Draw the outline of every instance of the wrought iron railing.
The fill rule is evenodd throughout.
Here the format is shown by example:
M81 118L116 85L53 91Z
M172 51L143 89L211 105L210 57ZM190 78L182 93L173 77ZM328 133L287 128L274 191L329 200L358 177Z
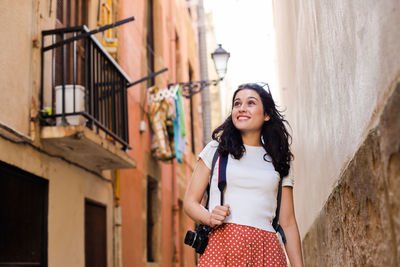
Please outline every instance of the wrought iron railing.
M127 107L127 88L130 82L129 78L99 42L89 31L86 26L65 28L43 31L42 36L43 47L41 56L42 60L41 73L41 105L42 115L45 123L53 125L66 125L83 124L96 131L103 131L122 145L124 149L129 148L128 120Z

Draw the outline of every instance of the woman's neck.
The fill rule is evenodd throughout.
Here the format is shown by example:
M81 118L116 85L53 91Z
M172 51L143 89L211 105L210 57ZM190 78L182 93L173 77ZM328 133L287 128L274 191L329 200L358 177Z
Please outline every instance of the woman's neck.
M243 144L251 146L262 146L260 132L248 132L246 133L242 133L242 138Z

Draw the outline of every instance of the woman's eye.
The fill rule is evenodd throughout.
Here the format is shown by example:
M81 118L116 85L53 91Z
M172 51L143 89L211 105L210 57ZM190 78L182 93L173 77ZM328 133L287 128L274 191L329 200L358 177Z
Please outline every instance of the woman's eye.
M251 105L255 104L255 102L253 101L249 101L248 104Z
M235 106L240 106L240 103L239 102L235 102L234 105Z

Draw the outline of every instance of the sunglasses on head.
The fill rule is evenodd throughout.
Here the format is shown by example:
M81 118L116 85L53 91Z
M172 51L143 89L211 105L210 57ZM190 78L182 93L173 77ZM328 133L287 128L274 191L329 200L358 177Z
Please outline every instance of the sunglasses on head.
M270 88L268 83L262 82L259 82L255 83L255 84L261 87L265 90L266 90L269 95L271 95L271 93Z

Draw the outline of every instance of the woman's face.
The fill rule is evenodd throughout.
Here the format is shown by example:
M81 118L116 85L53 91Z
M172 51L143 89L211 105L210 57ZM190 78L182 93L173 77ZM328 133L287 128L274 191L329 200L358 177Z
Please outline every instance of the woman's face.
M241 133L257 131L261 131L262 126L264 122L270 119L268 115L264 113L263 104L261 99L258 93L251 89L243 89L238 92L235 96L233 101L232 116L232 120L234 125Z

